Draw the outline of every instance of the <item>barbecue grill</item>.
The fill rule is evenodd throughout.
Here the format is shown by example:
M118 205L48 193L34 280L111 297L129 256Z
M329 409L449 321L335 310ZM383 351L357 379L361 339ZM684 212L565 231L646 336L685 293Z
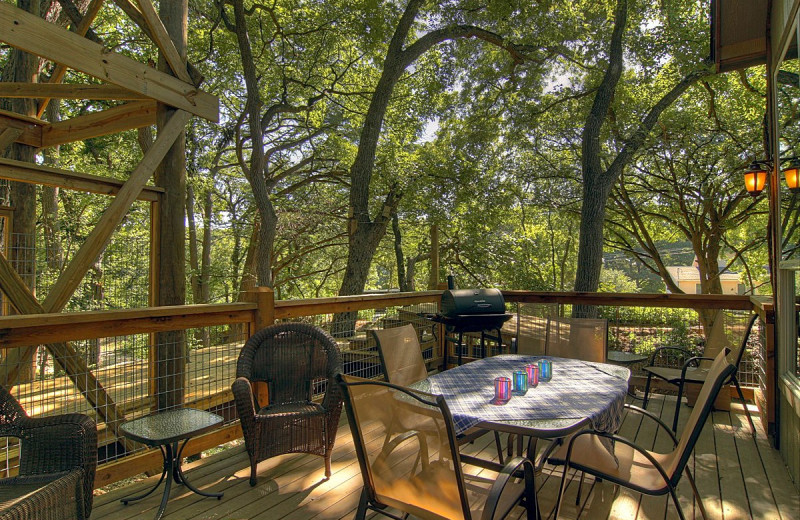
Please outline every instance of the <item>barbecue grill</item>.
M438 314L424 314L423 316L431 321L445 325L447 333L458 333L458 338L448 336L447 339L456 343L458 355L458 365L462 365L463 334L469 332L481 332L481 358L486 356L485 339L497 341L498 346L502 344L501 326L513 316L505 312L505 301L499 289L452 289L443 292L440 310ZM445 348L444 357L445 369L448 362L448 352Z

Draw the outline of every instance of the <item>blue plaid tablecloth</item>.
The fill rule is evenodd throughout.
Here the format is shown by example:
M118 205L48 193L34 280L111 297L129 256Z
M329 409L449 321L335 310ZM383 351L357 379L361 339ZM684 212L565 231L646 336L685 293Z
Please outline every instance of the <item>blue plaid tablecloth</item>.
M420 390L443 396L452 414L456 433L460 434L479 423L485 421L498 423L520 421L548 421L570 419L577 421L588 418L593 429L610 432L617 431L621 423L623 406L628 387L630 372L627 368L599 363L554 357L549 357L553 364L553 376L550 382L541 382L521 396L514 395L505 405L491 404L494 397L494 378L501 376L511 377L514 370L523 370L527 364L534 363L544 356L500 355L478 360L431 376L427 379L412 386Z

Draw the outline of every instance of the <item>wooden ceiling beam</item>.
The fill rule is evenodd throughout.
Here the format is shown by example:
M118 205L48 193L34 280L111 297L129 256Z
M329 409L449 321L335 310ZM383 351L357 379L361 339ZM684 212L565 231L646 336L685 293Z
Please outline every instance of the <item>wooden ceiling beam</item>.
M218 98L178 79L120 54L115 53L70 31L57 27L38 17L4 2L0 2L0 39L15 47L136 92L149 96L158 101L214 122L219 121L219 102Z
M0 82L0 98L39 98L109 100L149 100L151 97L111 84L66 84L7 82Z
M131 102L102 111L85 115L54 123L42 129L41 147L45 148L67 143L79 141L151 125L156 123L156 104L153 100Z
M87 9L81 21L76 27L74 32L80 36L85 36L103 4L105 0L92 0ZM57 64L51 76L47 82L51 84L57 84L61 82L67 71L67 67L61 64ZM50 100L49 98L44 98L40 103L37 113L38 117L42 117Z
M154 42L158 47L164 57L175 75L184 82L192 84L192 80L187 72L186 61L179 53L155 9L151 0L136 0L140 10L154 38Z
M114 195L118 193L124 184L123 180L114 179L39 165L31 163L4 158L0 158L0 178L18 182L24 182L82 191L106 195ZM137 199L152 202L158 201L164 188L145 186L139 195Z

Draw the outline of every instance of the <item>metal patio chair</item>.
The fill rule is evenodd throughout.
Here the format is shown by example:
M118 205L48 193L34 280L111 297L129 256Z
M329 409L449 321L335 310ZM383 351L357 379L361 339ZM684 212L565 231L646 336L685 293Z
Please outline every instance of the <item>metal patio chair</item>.
M456 442L452 417L443 398L384 382L339 375L338 380L342 392L364 484L355 519L364 520L368 509L399 520L409 515L429 520L503 519L521 500L527 511L527 519L532 520L538 515L533 464L521 456L508 462L496 478L472 476L464 472ZM382 445L371 444L367 438L389 436ZM398 515L386 508L397 509L406 516Z
M676 432L681 405L681 401L686 383L703 384L708 376L709 369L700 361L710 361L711 358L697 356L693 357L689 351L681 347L671 346L665 346L655 350L644 370L648 373L644 394L642 408L647 407L652 377L659 378L679 387L673 423L671 431ZM736 369L725 384L733 382L742 401L753 435L756 436L756 429L746 403L743 393L736 375L750 336L758 316L754 313L750 318L740 342L733 348L729 349L728 360ZM664 366L655 366L660 357L668 353L672 354L676 353L686 360L681 368L675 368Z
M690 417L679 439L666 424L653 414L641 408L625 404L627 409L653 419L673 440L675 447L673 451L665 454L650 451L619 435L591 430L586 430L576 433L565 446L561 447L554 458L561 459L566 466L561 483L554 517L557 519L565 489L568 474L566 470L570 467L644 494L661 496L669 493L681 519L685 518L676 493L677 484L684 473L689 481L703 518L707 518L703 504L687 464L716 398L725 382L735 373L736 367L726 359L728 349L724 349L714 360L710 368Z
M427 369L421 351L418 337L412 324L407 324L402 326L385 329L376 329L372 330L376 343L385 377L388 382L404 387L421 380L427 378ZM485 434L489 433L489 430L475 428L457 437L457 445L463 445L471 442ZM502 465L504 461L502 446L498 431L492 431L498 451L499 460Z

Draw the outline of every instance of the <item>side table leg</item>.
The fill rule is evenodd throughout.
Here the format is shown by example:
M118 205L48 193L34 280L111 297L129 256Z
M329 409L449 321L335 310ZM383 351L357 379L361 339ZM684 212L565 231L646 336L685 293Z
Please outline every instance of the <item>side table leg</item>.
M160 447L164 461L163 464L163 468L161 476L158 482L148 491L140 495L135 496L121 499L121 501L125 506L130 502L139 500L144 498L148 496L154 492L160 485L163 482L168 470L167 455L164 451L164 447Z
M169 497L173 478L167 478L164 493L158 510L154 520L160 520L163 516ZM166 448L165 465L165 474L169 473L174 475L174 448L168 444L164 447Z
M224 493L212 493L201 491L190 483L186 478L182 470L182 452L188 442L188 438L180 447L180 448L177 452L177 456L175 459L175 465L173 469L174 473L175 481L184 485L196 494L207 497L215 497L220 501ZM177 442L176 447L177 449Z

